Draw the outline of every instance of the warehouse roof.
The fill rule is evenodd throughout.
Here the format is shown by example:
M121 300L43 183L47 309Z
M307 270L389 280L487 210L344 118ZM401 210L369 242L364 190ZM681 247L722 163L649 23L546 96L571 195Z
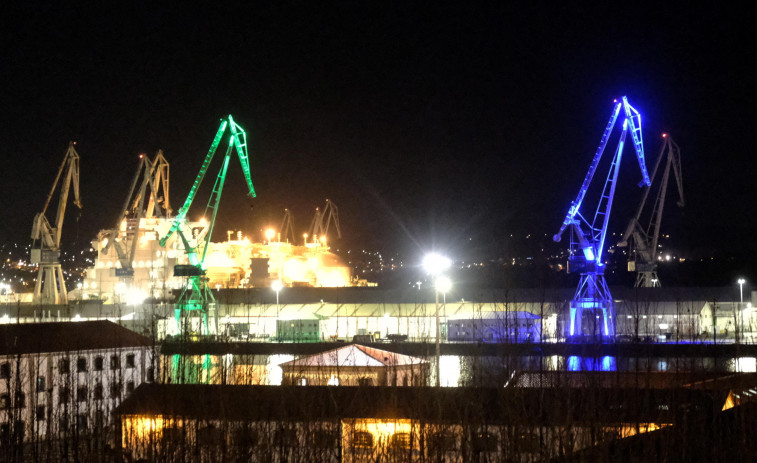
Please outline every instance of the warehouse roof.
M469 422L504 424L555 425L582 422L632 423L637 422L674 423L679 410L686 408L695 412L710 414L721 409L728 392L685 389L556 388L552 389L470 388L311 386L258 386L143 384L116 409L115 415L156 415L200 419L237 420L322 420L350 418L413 419L450 423Z
M75 351L149 346L153 344L150 339L109 321L83 321L77 322L10 324L0 325L0 355L12 355L33 353Z
M420 358L356 344L352 344L290 361L280 364L281 367L302 367L307 366L330 367L382 367L419 364L428 362Z

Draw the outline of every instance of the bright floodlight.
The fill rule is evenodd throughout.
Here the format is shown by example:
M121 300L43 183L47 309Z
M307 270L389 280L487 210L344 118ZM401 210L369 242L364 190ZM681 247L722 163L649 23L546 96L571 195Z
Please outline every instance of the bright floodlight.
M430 253L425 256L423 260L423 266L429 274L434 275L439 274L445 270L450 267L451 263L450 259L444 256L434 253Z
M448 277L444 276L440 276L436 279L435 286L437 291L444 294L450 290L452 286L452 282Z
M282 290L283 286L281 280L274 280L271 285L271 289L278 293Z
M272 229L270 228L265 231L265 236L268 242L271 242L275 235L275 231Z
M746 284L744 283L746 282L744 278L739 278L737 282L740 285Z

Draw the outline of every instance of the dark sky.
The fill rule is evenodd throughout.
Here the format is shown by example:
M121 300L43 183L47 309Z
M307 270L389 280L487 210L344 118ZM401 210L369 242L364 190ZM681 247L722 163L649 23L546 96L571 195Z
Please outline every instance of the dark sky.
M242 174L236 159L231 166L220 214L219 235L231 227L249 232L280 221L286 206L294 212L298 234L308 226L314 209L330 197L339 207L345 246L417 252L437 246L463 259L468 253L495 253L506 234L555 234L582 180L612 108L612 100L625 94L642 115L649 169L657 156L661 131L669 131L681 148L687 206L683 212L670 207L666 223L677 247L691 253L755 251L752 135L755 121L754 14L727 7L697 9L690 4L645 9L631 3L594 6L581 2L499 2L505 5L435 2L253 2L237 7L208 3L208 8L165 8L129 3L119 9L4 1L0 9L2 123L0 133L3 163L0 187L3 213L0 240L27 240L33 217L41 208L69 140L76 140L81 159L82 215L77 224L69 214L63 239L85 241L114 222L137 164L137 153L163 149L171 165L171 202L176 210L182 204L223 115L231 114L249 133L256 200L245 200ZM620 176L627 181L618 193L615 227L622 229L640 195L638 166L627 150ZM217 169L212 167L195 211L199 215Z

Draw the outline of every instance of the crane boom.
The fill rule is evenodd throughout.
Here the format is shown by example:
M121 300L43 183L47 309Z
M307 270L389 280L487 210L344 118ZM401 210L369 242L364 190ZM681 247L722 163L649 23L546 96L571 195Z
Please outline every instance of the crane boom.
M568 271L580 271L579 283L570 307L570 336L580 336L583 332L583 311L602 312L602 324L598 330L604 337L614 334L614 311L612 298L604 277L605 264L602 259L607 231L618 179L619 169L627 135L630 133L642 177L640 185L647 185L651 183L646 169L641 128L641 116L628 102L627 97L623 96L620 101L616 101L597 149L576 198L571 204L558 232L552 238L558 243L566 229L570 228L571 232L570 253ZM582 206L601 159L621 113L623 109L623 122L618 141L594 214L590 223L581 211Z
M108 253L111 249L115 249L121 268L116 269L117 276L124 277L129 277L134 275L133 262L139 237L140 219L157 216L162 217L170 215L171 211L169 197L169 165L160 149L154 161L144 154L139 156L139 162L121 210L115 222L114 228L100 233L100 241L105 243L103 252ZM162 187L162 197L160 194Z
M204 334L211 334L218 327L217 312L215 312L215 323L212 330L208 323L208 312L214 308L215 299L207 284L208 279L205 275L204 263L212 236L232 151L236 151L241 165L250 197L256 196L250 173L246 134L230 115L222 120L219 127L184 203L175 218L169 230L158 242L164 247L171 235L176 232L182 240L190 265L177 265L174 269L174 275L188 277L188 282L176 302L175 316L178 328L182 332L181 316L187 312L199 311L202 317ZM190 241L182 227L186 224L186 217L219 146L228 132L228 145L225 153L222 167L217 176L205 212L212 210L210 221L205 234L194 238Z
M652 173L651 182L655 182L662 162L666 162L660 178L659 188L646 226L642 226L642 217L652 185L645 187L642 198L635 215L630 221L618 246L625 247L630 245L629 271L637 271L635 287L657 287L661 286L660 280L657 274L657 252L662 218L671 169L674 175L679 195L678 206L683 207L685 202L682 184L680 149L668 134L663 134L663 143Z
M35 216L33 224L31 237L33 241L31 252L31 262L39 265L39 270L32 301L36 304L67 304L67 293L60 263L60 243L63 223L71 187L73 187L74 195L73 203L80 209L82 207L79 194L79 156L75 149L75 142L70 142L68 149L60 166L42 211ZM52 226L46 216L46 212L59 185L60 190L56 215Z

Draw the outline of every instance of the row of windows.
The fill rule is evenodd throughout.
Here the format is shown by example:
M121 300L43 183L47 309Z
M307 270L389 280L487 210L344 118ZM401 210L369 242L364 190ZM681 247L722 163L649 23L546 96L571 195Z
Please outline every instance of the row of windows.
M10 379L11 373L11 363L5 362L0 365L0 379ZM86 357L79 357L76 362L76 368L77 372L84 372L88 371L88 363ZM70 359L61 359L58 366L61 374L70 373ZM110 358L110 370L118 370L121 366L121 359L119 355L112 355ZM93 367L95 371L102 371L104 368L104 359L101 355L94 358ZM136 368L136 358L135 354L126 354L126 368Z
M86 357L78 357L76 363L76 368L77 372L84 372L88 371L88 363ZM70 372L70 359L59 359L59 370L62 375ZM110 355L110 370L118 370L121 366L121 359L119 355ZM101 355L94 358L93 369L96 371L102 371L104 368L104 359ZM136 364L136 359L135 354L126 354L126 368L135 368Z
M86 402L89 398L89 388L86 386L79 386L76 391L76 402ZM110 385L109 398L116 399L120 398L123 390L123 385L120 383L114 383ZM97 400L104 400L104 388L101 383L97 383L92 390L92 399ZM67 387L61 387L59 390L59 402L64 403L69 401L71 397L71 390ZM126 383L126 391L128 395L133 392L135 388L135 384L132 380Z

